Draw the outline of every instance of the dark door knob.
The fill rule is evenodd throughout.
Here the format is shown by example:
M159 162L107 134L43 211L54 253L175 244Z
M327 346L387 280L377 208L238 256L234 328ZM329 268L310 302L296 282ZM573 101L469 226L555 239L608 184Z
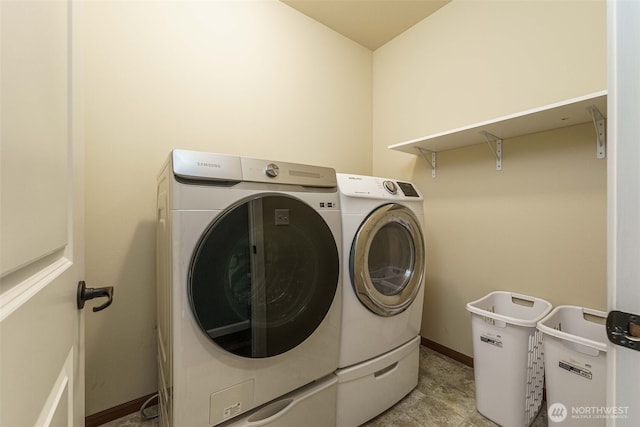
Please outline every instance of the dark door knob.
M78 309L83 309L86 301L96 298L105 297L109 299L103 304L92 309L93 312L101 311L111 305L113 298L113 287L91 288L87 288L84 281L80 281L78 284L77 293L77 305Z
M631 349L640 351L640 315L623 312L614 310L608 313L606 324L606 329L609 340L614 344L626 347Z

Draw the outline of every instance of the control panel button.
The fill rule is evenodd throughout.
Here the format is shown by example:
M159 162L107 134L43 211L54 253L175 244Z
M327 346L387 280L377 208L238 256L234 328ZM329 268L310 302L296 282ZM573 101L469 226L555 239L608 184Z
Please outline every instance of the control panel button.
M383 187L384 185L385 190L391 194L396 194L397 192L397 188L396 184L392 181L391 181L388 180L383 182Z
M279 168L276 164L272 163L271 163L266 166L265 173L268 176L274 178L278 176L279 172Z

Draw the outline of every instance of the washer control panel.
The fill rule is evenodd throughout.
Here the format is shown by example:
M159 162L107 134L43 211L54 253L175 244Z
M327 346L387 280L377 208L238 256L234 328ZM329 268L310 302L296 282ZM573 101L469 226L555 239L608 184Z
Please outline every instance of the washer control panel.
M265 174L269 177L276 178L279 174L279 168L277 164L273 163L269 163L266 167L265 170Z
M219 181L229 183L235 183L244 181L262 183L273 183L287 185L297 185L305 187L333 188L337 186L336 174L333 168L285 162L279 162L229 155L176 149L172 151L170 157L172 164L174 175L185 181Z

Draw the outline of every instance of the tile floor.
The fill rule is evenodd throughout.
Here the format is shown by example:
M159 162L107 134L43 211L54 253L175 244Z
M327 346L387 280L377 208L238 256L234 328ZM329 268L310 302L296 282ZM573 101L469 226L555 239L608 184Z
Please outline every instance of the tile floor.
M497 426L479 414L475 408L475 392L473 370L469 367L431 350L421 345L420 352L420 376L418 386L402 400L393 407L363 425L363 427L472 427ZM157 427L157 420L144 421L138 412L103 425L103 427ZM531 427L547 427L546 407L545 405ZM152 407L147 412L152 413Z

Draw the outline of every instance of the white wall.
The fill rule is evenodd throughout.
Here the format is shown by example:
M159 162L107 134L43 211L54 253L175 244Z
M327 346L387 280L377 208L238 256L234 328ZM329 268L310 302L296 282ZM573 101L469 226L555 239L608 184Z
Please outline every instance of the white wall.
M606 4L605 0L587 1L506 1L456 0L374 52L374 171L381 174L410 174L415 160L413 156L386 150L388 145L443 131L606 89Z
M422 158L388 150L388 145L606 89L606 3L602 1L455 1L374 52L374 175L399 177L416 182L425 196L427 251L427 274L422 336L465 354L472 355L470 321L464 305L494 290L509 290L549 299L554 304L573 304L602 309L606 307L606 160L596 160L595 133L591 124L504 140L503 172L495 171L495 160L486 144L439 153L437 179L431 179L431 171Z
M115 285L114 303L107 311L86 314L86 374L87 416L156 391L155 332L155 178L171 148L191 149L331 166L339 171L370 174L372 161L372 52L276 1L221 1L115 2L86 2L85 58L86 130L86 279L89 286Z

